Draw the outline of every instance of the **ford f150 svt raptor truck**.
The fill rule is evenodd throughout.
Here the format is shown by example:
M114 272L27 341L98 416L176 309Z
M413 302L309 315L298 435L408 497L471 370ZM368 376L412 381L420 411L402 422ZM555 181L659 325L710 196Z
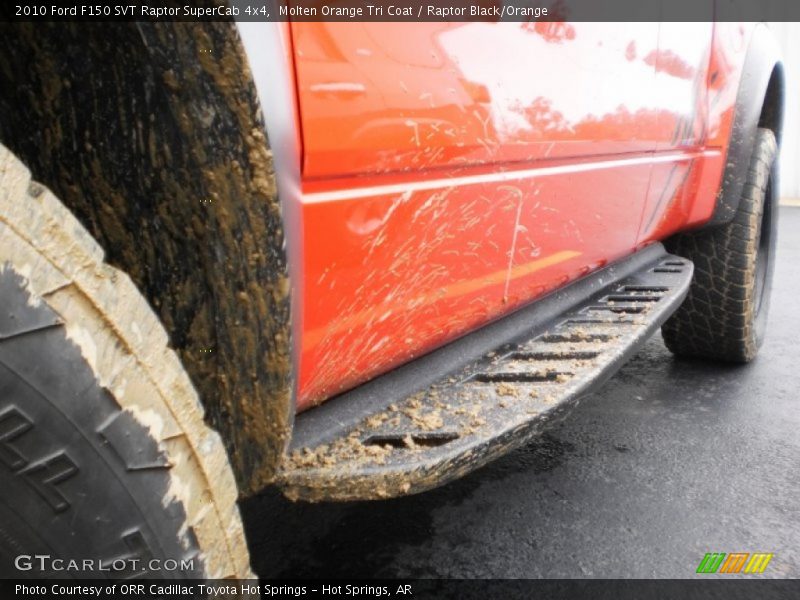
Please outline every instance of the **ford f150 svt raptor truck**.
M111 576L248 577L251 570L236 501L272 485L300 501L375 499L418 493L458 477L529 440L560 407L601 383L658 327L673 353L738 362L752 360L763 337L769 297L776 221L776 163L782 119L783 70L766 26L734 23L448 22L220 22L18 23L0 27L0 572L23 577L13 558L23 554L95 559L101 564L143 565ZM191 568L164 573L148 567L153 559L185 560Z

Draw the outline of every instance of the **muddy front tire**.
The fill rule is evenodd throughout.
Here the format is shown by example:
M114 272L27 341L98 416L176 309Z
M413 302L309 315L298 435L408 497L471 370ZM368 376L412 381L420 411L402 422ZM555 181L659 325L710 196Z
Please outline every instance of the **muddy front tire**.
M28 170L6 149L0 145L0 487L0 577L42 576L37 562L31 566L25 555L43 554L60 559L92 559L99 572L60 572L60 576L121 577L251 577L249 560L236 500L238 492L219 436L205 425L199 400L175 353L167 347L167 336L157 318L126 275L103 262L103 251L51 192L30 181Z
M683 304L661 329L666 345L674 354L743 363L754 359L764 338L774 263L777 220L777 142L771 129L758 129L754 150L747 171L739 205L732 222L711 229L677 235L665 244L670 252L693 260L695 267L695 275L687 297Z

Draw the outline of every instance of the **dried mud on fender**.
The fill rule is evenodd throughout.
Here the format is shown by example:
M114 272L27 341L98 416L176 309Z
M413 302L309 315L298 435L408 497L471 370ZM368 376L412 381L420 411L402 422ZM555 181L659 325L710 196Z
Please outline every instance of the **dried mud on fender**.
M242 495L254 492L271 481L287 440L292 416L289 323L289 290L281 216L271 155L249 69L233 22L202 23L0 24L0 85L11 92L0 99L0 139L28 164L36 178L52 189L105 249L108 262L127 272L155 309L201 397L208 422L221 433Z

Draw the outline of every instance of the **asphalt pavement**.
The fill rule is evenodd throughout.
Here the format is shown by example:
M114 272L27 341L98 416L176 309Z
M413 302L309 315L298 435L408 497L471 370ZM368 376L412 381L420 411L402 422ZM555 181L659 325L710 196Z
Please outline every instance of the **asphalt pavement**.
M658 334L598 392L585 398L534 442L461 480L423 495L372 503L328 504L294 504L270 491L241 505L255 571L263 577L563 578L690 578L706 552L767 552L775 554L762 577L800 577L800 235L800 208L782 207L780 213L777 263L766 343L755 361L745 367L676 359L665 348Z

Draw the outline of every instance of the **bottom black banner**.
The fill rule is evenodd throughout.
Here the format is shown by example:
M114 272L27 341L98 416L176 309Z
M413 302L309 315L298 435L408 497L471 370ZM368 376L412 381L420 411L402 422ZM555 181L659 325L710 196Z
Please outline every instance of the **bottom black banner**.
M0 599L36 599L77 600L98 598L104 600L176 600L293 599L298 598L321 599L349 598L360 599L396 598L407 599L504 599L603 600L700 599L707 600L754 599L763 600L800 598L800 580L712 579L701 578L689 580L387 580L277 580L273 581L197 580L170 583L162 580L117 581L109 580L0 580Z

